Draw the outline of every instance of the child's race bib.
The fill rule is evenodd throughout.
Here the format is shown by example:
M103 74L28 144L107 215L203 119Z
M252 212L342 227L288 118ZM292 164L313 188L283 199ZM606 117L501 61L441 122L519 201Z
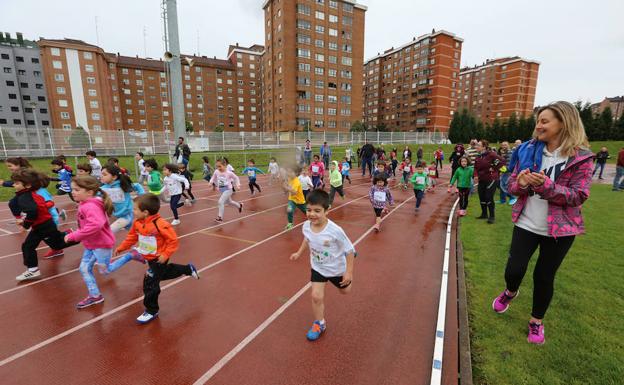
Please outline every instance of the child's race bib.
M255 177L255 171L251 170L250 169L247 173L248 176L251 177Z
M416 180L416 184L417 184L421 185L425 183L425 177L419 176L418 176L414 179Z
M122 189L118 187L117 188L105 189L104 190L109 196L112 202L115 203L120 203L125 201L125 195Z
M436 171L434 170L430 170L429 173L429 175L435 177L436 175Z
M375 191L374 194L374 200L380 202L385 202L387 196L385 191Z
M312 172L317 173L319 172L319 166L312 166Z
M217 183L218 187L225 187L227 184L227 177L223 176L218 176L217 179Z
M153 254L157 254L157 241L155 236L146 236L139 234L138 245L135 250L144 255Z

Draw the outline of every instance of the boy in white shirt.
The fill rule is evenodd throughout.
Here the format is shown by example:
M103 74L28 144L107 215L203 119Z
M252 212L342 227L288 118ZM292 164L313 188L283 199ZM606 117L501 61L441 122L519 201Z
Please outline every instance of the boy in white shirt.
M92 151L87 151L85 154L87 157L92 168L91 175L97 179L100 180L102 173L102 167L100 162L96 157L96 152L91 150Z
M139 176L138 183L142 185L146 183L148 178L149 173L146 171L145 166L144 154L141 152L137 152L135 155L135 159L137 162L139 169Z
M297 260L308 246L310 251L312 309L315 320L307 335L307 339L311 341L317 340L327 327L324 317L324 297L325 285L328 280L339 289L342 294L350 293L353 276L353 270L355 255L355 248L341 227L327 218L329 206L329 194L322 190L314 190L307 197L307 219L302 228L304 239L298 251L290 256L290 260Z
M271 156L268 169L269 177L270 177L269 182L269 186L270 184L271 186L274 181L279 181L279 166L275 158Z
M311 188L313 188L312 180L308 174L308 169L307 167L302 169L301 173L298 177L302 187L304 197L307 198L307 196Z

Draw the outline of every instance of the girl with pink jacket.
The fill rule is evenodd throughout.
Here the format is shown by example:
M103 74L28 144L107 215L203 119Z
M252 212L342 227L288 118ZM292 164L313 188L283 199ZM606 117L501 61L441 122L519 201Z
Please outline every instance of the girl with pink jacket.
M218 188L221 193L221 196L218 202L219 211L218 216L215 220L219 223L223 222L224 209L226 204L232 205L238 209L239 213L241 213L244 205L231 199L233 191L233 186L240 190L240 181L237 175L232 172L227 170L227 163L222 159L216 160L215 170L209 183Z
M584 233L584 227L581 206L589 196L592 176L593 159L582 122L575 106L567 102L560 101L541 108L534 133L534 139L519 146L512 162L513 171L508 183L509 192L519 198L513 207L512 220L515 225L505 272L506 289L493 301L492 306L495 312L504 313L513 299L518 295L520 285L528 267L530 258L539 246L539 253L533 274L534 285L532 310L528 328L527 342L535 344L545 343L543 319L553 296L554 279L557 271L571 247L576 235Z

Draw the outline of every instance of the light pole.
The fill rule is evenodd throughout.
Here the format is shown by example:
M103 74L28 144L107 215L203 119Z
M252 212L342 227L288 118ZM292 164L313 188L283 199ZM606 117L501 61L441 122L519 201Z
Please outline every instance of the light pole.
M29 103L33 111L35 125L35 129L37 134L38 146L40 151L40 155L43 155L43 147L44 147L39 128L36 109L37 111L37 103L33 101ZM26 142L29 142L28 138ZM27 139L28 137L28 132L27 134Z

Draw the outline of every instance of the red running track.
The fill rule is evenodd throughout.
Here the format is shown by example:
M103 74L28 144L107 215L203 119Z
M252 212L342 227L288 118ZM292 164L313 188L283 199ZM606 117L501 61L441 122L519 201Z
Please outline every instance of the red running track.
M264 192L253 197L245 187L233 197L245 203L243 214L226 207L225 224L215 225L217 195L199 181L195 185L199 202L191 208L181 208L180 248L172 260L178 263L194 262L203 272L200 281L185 278L163 282L160 317L148 325L136 326L135 319L141 312L143 266L133 262L108 277L95 275L106 302L79 311L73 306L86 295L86 288L77 269L83 249L80 245L67 250L64 257L39 261L43 279L19 285L13 278L24 270L19 246L25 234L16 232L7 210L0 210L0 250L0 372L1 384L193 384L209 372L209 384L428 384L432 361L446 224L453 199L442 187L426 196L419 212L415 215L413 192L392 190L396 200L395 209L385 220L380 233L369 232L375 218L368 199L369 179L356 176L352 185L346 185L346 200L338 198L328 217L343 227L353 242L359 239L352 294L343 297L329 284L326 293L326 317L329 327L320 340L310 344L304 336L312 321L309 293L304 289L309 280L309 261L306 257L292 263L288 257L301 244L301 227L284 232L286 196L275 186L267 186L265 177L259 180ZM443 384L457 384L457 331L455 263L451 260L444 353ZM75 204L59 198L58 206L75 210ZM262 324L281 307L282 311L271 323ZM247 338L247 344L233 354L232 350ZM298 212L294 223L301 224L305 218ZM170 210L164 206L160 214L170 218ZM247 337L256 330L261 331L252 338ZM67 221L73 221L74 210Z

